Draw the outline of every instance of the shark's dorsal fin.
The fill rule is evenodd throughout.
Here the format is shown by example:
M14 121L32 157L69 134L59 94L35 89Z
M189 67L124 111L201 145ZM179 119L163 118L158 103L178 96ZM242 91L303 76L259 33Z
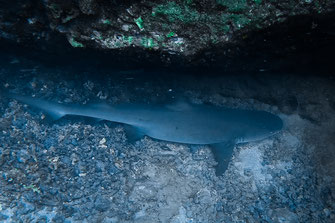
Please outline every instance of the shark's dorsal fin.
M166 105L167 108L173 111L186 111L191 109L193 107L190 104L182 100L181 100L179 101L178 101L174 103Z
M217 162L217 165L215 166L216 174L217 176L221 176L225 172L228 167L229 163L231 160L235 144L234 142L228 141L229 142L224 142L210 145L212 153L213 153L215 161Z

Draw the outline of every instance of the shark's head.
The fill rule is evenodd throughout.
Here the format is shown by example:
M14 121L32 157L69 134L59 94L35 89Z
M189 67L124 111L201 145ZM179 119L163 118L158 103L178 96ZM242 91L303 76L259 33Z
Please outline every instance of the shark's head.
M243 135L243 139L240 139L240 141L245 142L255 141L264 139L277 133L283 128L283 122L281 118L276 115L263 111L258 111L251 115L248 119L248 131L245 131Z

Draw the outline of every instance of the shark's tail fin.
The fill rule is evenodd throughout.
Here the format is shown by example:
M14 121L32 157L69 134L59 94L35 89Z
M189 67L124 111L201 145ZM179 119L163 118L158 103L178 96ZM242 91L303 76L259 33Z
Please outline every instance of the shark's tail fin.
M65 106L61 104L53 102L49 102L45 100L41 99L37 99L32 97L24 96L22 96L10 93L9 93L4 94L8 97L16 100L29 105L40 109L44 111L54 119L56 120L68 114L67 110Z

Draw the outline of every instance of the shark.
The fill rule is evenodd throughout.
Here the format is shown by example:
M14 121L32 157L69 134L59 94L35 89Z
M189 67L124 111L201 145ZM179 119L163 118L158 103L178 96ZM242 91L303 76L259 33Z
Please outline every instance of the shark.
M11 98L39 109L47 113L54 119L59 119L65 116L82 116L124 124L127 136L131 139L135 141L145 136L148 136L154 139L170 142L193 145L209 145L216 161L215 171L218 176L222 175L227 169L232 156L235 145L238 144L262 140L271 136L282 130L283 126L283 122L280 117L267 111L251 110L225 107L203 104L192 104L184 102L178 102L170 104L151 104L127 103L112 105L101 103L81 105L77 104L64 104L27 96L22 96L14 94L6 94Z

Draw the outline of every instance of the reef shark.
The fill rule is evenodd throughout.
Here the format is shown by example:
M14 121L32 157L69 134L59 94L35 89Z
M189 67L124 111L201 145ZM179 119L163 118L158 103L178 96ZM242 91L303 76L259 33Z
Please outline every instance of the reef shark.
M139 139L145 135L155 139L177 143L197 145L210 145L212 151L217 164L215 167L217 175L222 175L227 168L232 155L235 144L251 142L264 139L273 135L281 130L283 126L282 120L277 116L266 111L248 110L215 106L202 104L198 105L181 102L165 105L139 104L132 103L112 105L102 104L80 105L61 104L31 97L8 94L8 96L24 103L40 109L46 112L55 119L68 115L83 116L125 124L125 128L129 135L135 140Z

